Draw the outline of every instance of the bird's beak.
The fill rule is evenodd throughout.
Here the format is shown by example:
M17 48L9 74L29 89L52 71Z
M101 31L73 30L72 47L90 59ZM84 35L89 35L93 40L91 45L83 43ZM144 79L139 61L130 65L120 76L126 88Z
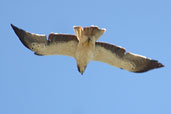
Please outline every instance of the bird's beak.
M81 74L82 76L84 72L80 72Z
M81 74L82 76L84 72L85 71L81 71L79 65L77 65L78 70Z
M78 70L81 74L82 76L86 68L86 65L82 71L79 66L78 64L77 66Z

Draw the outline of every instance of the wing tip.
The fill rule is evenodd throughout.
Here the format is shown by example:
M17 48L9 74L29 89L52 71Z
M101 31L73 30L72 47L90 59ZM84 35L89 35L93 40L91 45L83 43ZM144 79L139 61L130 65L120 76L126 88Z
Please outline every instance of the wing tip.
M21 31L21 29L20 29L14 25L12 24L10 24L14 31L17 35L18 36L19 35L19 31Z
M16 27L12 24L10 24L12 28Z
M18 37L24 46L31 50L30 47L29 47L24 39L24 37L26 33L27 32L17 27L12 24L10 24L13 29L15 33Z
M142 69L134 72L137 73L141 73L146 72L153 69L164 67L165 66L161 63L160 63L156 60L149 60L145 67Z
M12 24L10 24L13 29L15 33L20 29L18 28Z

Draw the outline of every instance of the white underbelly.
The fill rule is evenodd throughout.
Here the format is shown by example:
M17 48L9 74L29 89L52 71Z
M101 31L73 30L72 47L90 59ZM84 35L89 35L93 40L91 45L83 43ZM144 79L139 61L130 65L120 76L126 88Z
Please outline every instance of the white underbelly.
M86 65L93 59L94 47L95 46L78 46L75 57L77 62L77 63L81 64Z

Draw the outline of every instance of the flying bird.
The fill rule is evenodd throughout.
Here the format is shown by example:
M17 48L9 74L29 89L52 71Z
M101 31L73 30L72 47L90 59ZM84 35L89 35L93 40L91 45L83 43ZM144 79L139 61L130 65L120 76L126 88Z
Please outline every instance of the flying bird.
M86 27L82 28L81 26L75 26L73 27L76 35L68 34L66 34L50 33L47 40L46 35L42 35L30 33L15 26L11 24L12 27L14 31L19 38L23 45L34 52L34 54L39 55L45 56L46 55L64 55L74 57L77 63L78 71L82 74L83 74L89 62L95 60L93 61L98 61L103 62L116 67L132 72L140 73L148 71L152 69L163 67L164 67L164 65L155 60L153 60L144 56L139 55L128 52L123 48L122 47L103 42L97 42L97 41L103 34L106 30L102 28L102 29L95 26Z

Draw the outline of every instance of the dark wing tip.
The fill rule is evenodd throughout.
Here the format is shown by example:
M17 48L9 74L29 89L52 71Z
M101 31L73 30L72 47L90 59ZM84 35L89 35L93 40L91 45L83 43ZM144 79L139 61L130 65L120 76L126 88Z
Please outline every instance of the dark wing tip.
M12 27L14 31L17 35L18 37L21 33L21 31L24 31L20 29L12 24L11 23L11 27Z
M18 28L12 24L11 23L11 27L12 27L14 31L17 35L18 37L18 34L19 28Z
M16 27L12 24L10 24L12 28Z
M137 71L134 72L138 73L142 73L153 69L164 67L165 66L161 63L160 63L156 60L148 60L146 64L144 65L146 66L141 69Z
M20 29L12 24L11 25L11 26L16 34L19 38L20 40L23 44L23 45L29 49L30 49L25 40L24 41L24 37L26 33L24 30Z
M18 37L20 35L21 31L24 31L20 29L12 24L11 23L11 27L12 27L14 31L17 35Z

